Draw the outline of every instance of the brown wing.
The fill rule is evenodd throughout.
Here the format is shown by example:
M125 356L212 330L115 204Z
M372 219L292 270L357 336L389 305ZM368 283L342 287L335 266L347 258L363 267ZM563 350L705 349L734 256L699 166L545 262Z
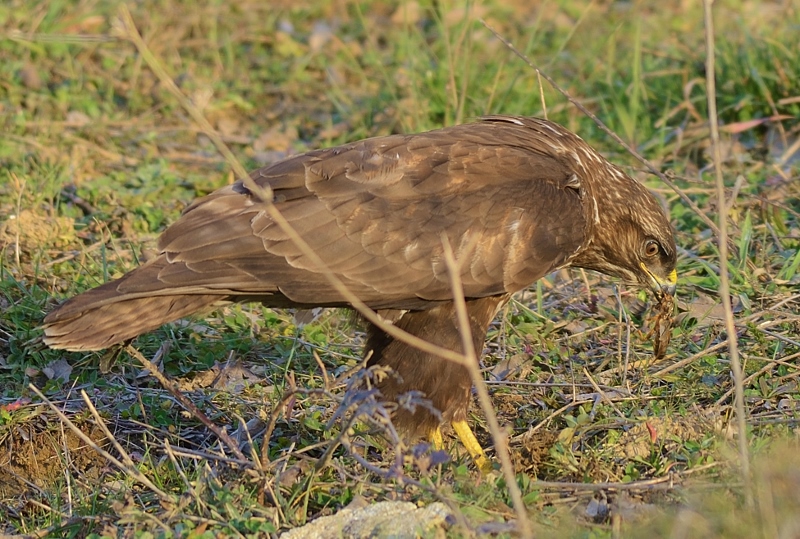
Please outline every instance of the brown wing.
M525 127L487 122L461 126L417 135L374 138L341 147L311 152L254 172L251 176L260 184L272 187L277 207L293 227L360 298L375 307L413 307L423 300L448 300L451 295L443 256L442 233L458 253L476 235L476 248L466 255L462 276L467 297L481 297L519 290L565 262L584 240L585 224L573 173L559 157L518 138ZM320 273L238 182L194 203L163 235L159 245L170 263L160 271L157 282L143 284L142 292L165 288L202 287L239 294L277 293L300 305L335 305L343 302Z
M446 237L462 261L462 278L466 297L477 298L516 292L567 261L587 239L583 189L572 160L563 156L563 147L553 144L554 136L575 136L548 122L517 118L494 117L484 121L415 135L398 135L369 139L340 147L306 153L252 173L254 181L272 188L276 206L287 220L351 291L373 308L423 309L451 297L441 238ZM121 278L69 300L45 318L46 341L52 346L97 350L219 301L257 300L272 306L333 306L346 304L321 273L271 219L240 182L196 200L159 240L161 256ZM474 249L463 251L473 241Z

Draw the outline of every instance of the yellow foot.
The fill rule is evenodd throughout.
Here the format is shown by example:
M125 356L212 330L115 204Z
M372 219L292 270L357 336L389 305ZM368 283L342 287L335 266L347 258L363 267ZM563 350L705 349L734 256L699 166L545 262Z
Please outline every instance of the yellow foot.
M483 473L487 473L492 470L492 464L479 443L469 426L465 420L462 420L451 423L457 435L473 459L479 470Z
M433 447L433 449L439 451L444 449L443 438L441 430L438 426L435 430L431 431L429 436L430 442Z
M453 422L452 425L458 437L469 453L479 470L483 473L487 473L493 469L491 461L486 455L466 421L461 421ZM440 428L437 428L429 433L429 441L435 450L444 450L443 436Z

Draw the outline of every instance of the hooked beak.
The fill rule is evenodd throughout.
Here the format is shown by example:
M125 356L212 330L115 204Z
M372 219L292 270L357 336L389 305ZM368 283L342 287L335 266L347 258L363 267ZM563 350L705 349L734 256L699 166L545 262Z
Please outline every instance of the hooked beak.
M650 286L657 298L660 299L666 295L672 297L676 293L677 275L676 270L672 270L665 279L659 277L649 270L644 263L640 263L640 265L643 270L648 276L650 280Z

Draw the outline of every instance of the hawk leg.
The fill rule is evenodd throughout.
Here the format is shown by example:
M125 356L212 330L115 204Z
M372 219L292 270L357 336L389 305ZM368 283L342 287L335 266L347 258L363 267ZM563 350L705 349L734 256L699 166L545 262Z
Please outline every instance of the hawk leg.
M389 367L393 374L376 384L386 401L398 402L403 394L413 391L418 392L430 402L432 409L425 406L400 406L392 417L395 425L410 438L428 436L435 446L442 446L440 424L451 423L462 442L479 467L484 471L490 463L466 422L467 413L471 397L472 382L467 368L463 365L429 354L390 336L370 323L365 352L371 354L368 364ZM462 343L453 302L444 302L426 310L404 312L393 321L398 328L436 345L463 353ZM499 307L507 301L507 295L470 300L466 303L474 347L478 351L482 350L487 330Z

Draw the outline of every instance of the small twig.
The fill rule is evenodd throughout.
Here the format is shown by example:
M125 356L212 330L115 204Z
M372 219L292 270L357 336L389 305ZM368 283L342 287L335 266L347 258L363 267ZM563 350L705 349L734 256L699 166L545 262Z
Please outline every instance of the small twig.
M329 441L323 455L318 458L314 465L315 471L319 471L328 466L332 460L334 451L340 446L349 447L349 431L357 421L361 419L358 413L354 413L348 420L342 422L342 427L337 436ZM356 452L347 450L352 454L356 454Z
M335 396L325 389L315 389L299 388L295 387L283 394L280 401L274 405L264 434L262 443L261 462L265 464L270 462L269 455L269 441L277 423L279 417L283 411L285 404L297 394L306 395L322 395L327 396L332 399L336 400Z
M609 404L623 422L629 421L625 416L602 389L600 387L595 381L591 375L584 366L583 371L584 375L590 382L595 390L607 404Z
M786 149L782 156L779 159L777 165L780 166L784 166L792 157L796 153L800 150L800 137L794 141L794 142L790 147Z
M703 0L704 12L706 47L706 75L708 110L712 144L718 206L718 217L719 227L716 231L720 258L720 287L719 292L725 317L729 357L734 377L735 391L735 408L737 416L739 458L747 505L753 509L754 502L750 472L749 454L747 442L747 429L745 413L743 381L744 377L739 357L737 335L730 297L728 261L727 226L728 211L725 199L725 190L722 172L722 160L716 103L715 74L715 39L712 8L713 0Z
M800 347L800 341L795 340L758 326L756 326L756 330L773 337L781 341L785 342L794 346Z
M240 425L239 429L244 432L246 436L248 445L251 455L251 459L255 462L259 462L259 455L255 452L256 445L252 437L248 423L244 418L239 415L234 413L234 417L236 418ZM254 418L257 425L263 424L259 418Z
M81 389L80 393L81 397L95 420L97 425L103 432L106 437L116 450L121 457L123 462L127 467L134 468L135 464L131 458L109 430L106 424L89 398L85 390Z
M542 109L543 116L546 120L548 118L546 102L544 92L541 73L537 71L537 80L540 97Z
M532 488L553 489L560 491L599 491L606 490L619 491L652 490L667 483L666 489L673 489L675 480L671 474L663 477L645 480L622 483L623 482L587 483L564 482L554 481L534 481L530 484Z
M181 447L171 448L173 453L179 456L190 458L197 460L212 461L228 464L233 464L246 467L253 463L249 460L242 460L221 455L205 451L199 451Z
M105 244L105 240L101 240L91 245L80 250L76 250L64 255L45 264L43 268L50 268L56 265L73 259L87 254L96 250L101 247Z
M614 290L620 311L619 315L620 319L619 321L621 324L623 317L625 322L626 334L625 346L626 348L624 362L622 365L623 369L622 382L621 380L622 385L626 385L629 367L630 365L631 343L631 322L626 308L622 300L620 291L618 286L614 286ZM621 345L621 334L619 338Z
M318 352L314 349L312 349L312 354L319 367L320 367L323 379L324 387L325 391L330 391L331 387L329 378L326 367L319 356Z
M743 380L743 385L747 385L760 376L770 370L775 368L776 365L783 365L789 368L799 369L798 365L789 363L790 360L800 357L800 352L785 357L780 360L776 360L765 358L760 360L768 362L763 367ZM735 386L727 391L715 402L715 406L721 406L735 391ZM796 372L778 378L779 381L783 381L789 377L797 377L800 373Z
M167 454L175 470L179 475L184 483L185 491L189 493L195 501L199 507L204 508L205 504L192 485L192 483L188 478L182 467L181 467L169 441L170 440L164 439L164 445L165 453Z
M20 180L15 173L11 172L9 174L13 181L16 192L16 218L18 221L14 235L15 251L15 261L18 268L20 265L20 243L22 228L21 222L22 204L22 200L27 180Z
M485 380L486 385L493 385L512 386L538 388L547 388L578 387L593 388L594 384L586 383L549 382L528 382L516 380ZM608 391L615 391L628 394L627 390L626 390L613 386L600 384L599 387L601 387ZM598 374L605 374L607 371L604 371Z
M16 41L23 41L35 43L108 43L118 41L119 38L114 36L101 34L66 34L36 33L24 32L15 28L7 32L6 37L11 40Z
M239 448L237 443L229 436L227 432L219 427L212 421L190 400L159 371L157 366L147 359L137 350L133 346L127 345L126 350L129 354L137 359L159 382L186 410L199 420L223 442L227 445L237 458L244 462L250 462L250 465L261 469L261 463L255 459L249 461Z
M652 374L653 377L661 377L673 371L681 368L710 353L726 347L726 342L721 342L704 349L680 361L673 363L662 369Z

